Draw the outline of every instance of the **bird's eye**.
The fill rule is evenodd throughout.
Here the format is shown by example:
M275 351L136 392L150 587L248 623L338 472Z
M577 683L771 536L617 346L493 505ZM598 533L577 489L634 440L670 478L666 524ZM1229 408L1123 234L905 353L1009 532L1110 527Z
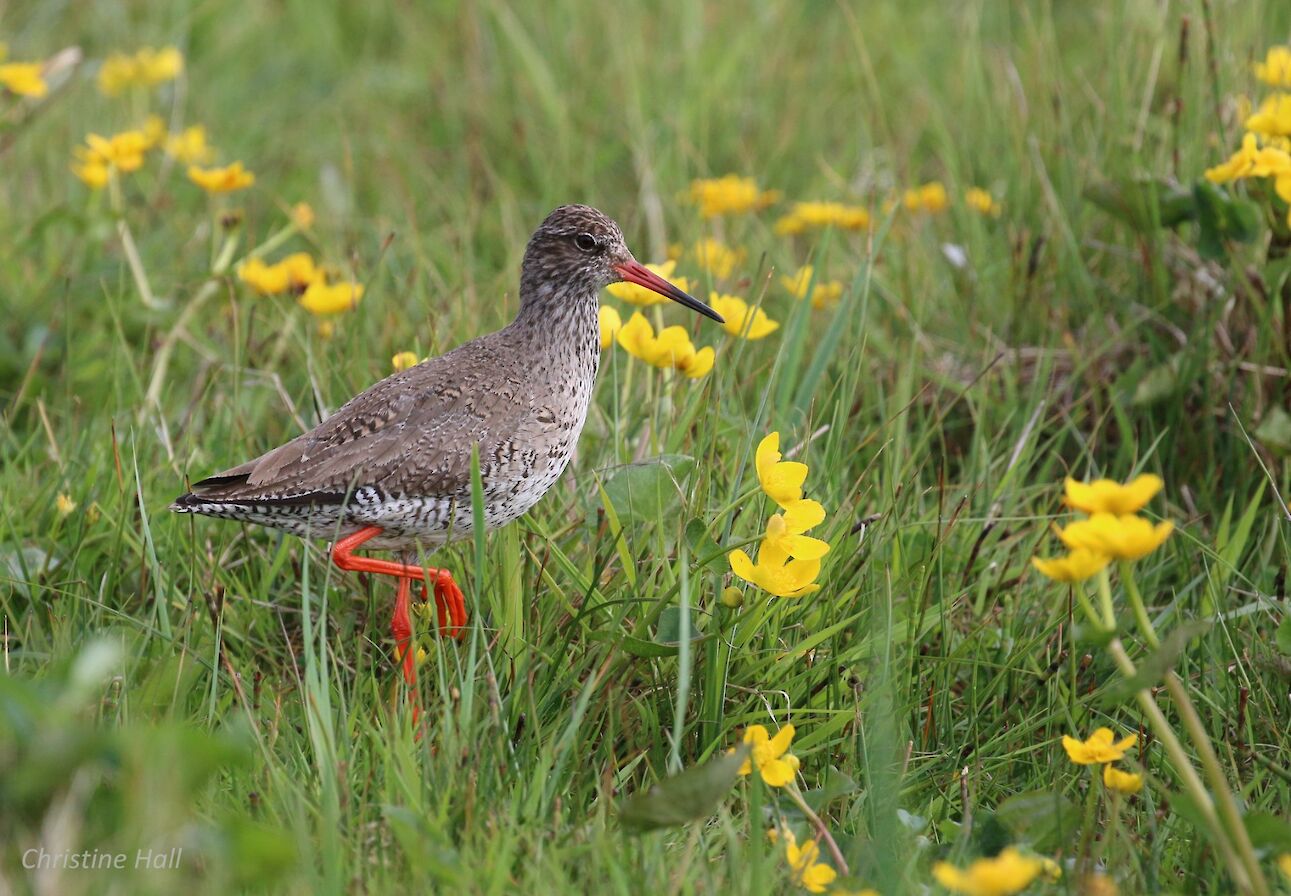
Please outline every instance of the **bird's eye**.
M574 243L579 250L586 253L592 253L598 251L600 247L599 242L590 233L580 233L574 237Z

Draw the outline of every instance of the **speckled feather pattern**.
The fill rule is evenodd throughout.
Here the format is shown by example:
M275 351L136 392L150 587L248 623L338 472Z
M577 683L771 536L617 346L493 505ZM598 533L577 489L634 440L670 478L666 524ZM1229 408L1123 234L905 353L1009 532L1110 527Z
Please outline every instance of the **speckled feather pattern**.
M522 266L519 313L510 325L376 383L314 429L260 457L198 483L170 506L173 510L257 523L304 537L336 538L373 524L386 531L366 544L371 547L403 550L471 535L473 527L470 487L471 446L478 443L487 527L494 528L521 516L555 484L567 466L585 421L599 361L598 290L618 278L612 265L630 257L616 223L587 206L562 206L551 213L529 242ZM580 251L574 240L588 233L597 240L597 252Z

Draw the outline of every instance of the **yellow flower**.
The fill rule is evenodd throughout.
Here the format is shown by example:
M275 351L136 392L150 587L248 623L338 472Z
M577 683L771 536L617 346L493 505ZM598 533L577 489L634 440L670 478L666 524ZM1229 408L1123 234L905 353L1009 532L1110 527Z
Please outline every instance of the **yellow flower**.
M402 371L417 365L420 362L415 353L408 351L403 351L394 355L391 359L391 365L395 371Z
M769 318L763 309L750 307L742 298L711 292L709 305L725 319L723 327L728 333L751 340L761 339L778 329L781 324Z
M838 229L855 231L868 229L871 221L868 210L859 206L852 206L830 201L805 201L794 203L789 212L778 220L774 229L777 234L790 235L799 234L809 230L815 230L833 227Z
M790 462L782 461L782 455L779 450L779 431L768 434L759 444L755 452L755 466L761 487L765 493L781 506L788 508L792 503L802 499L802 486L808 472L808 465L798 462Z
M759 210L777 201L780 197L779 191L761 191L753 178L731 174L720 178L710 179L699 179L692 181L688 194L689 201L699 207L701 215L706 218L730 214L742 214Z
M967 190L965 194L965 202L971 209L985 216L998 217L1002 211L1001 207L994 199L989 192L982 188L974 187Z
M813 265L802 265L793 276L782 275L780 281L795 299L801 300L807 297L808 292L812 287ZM840 280L819 281L815 283L811 296L812 306L817 309L826 307L837 302L844 290L844 284Z
M58 515L64 517L72 513L77 508L77 503L65 493L61 493L57 495L55 504Z
M1087 484L1068 477L1065 481L1066 503L1074 509L1090 513L1130 514L1140 511L1163 487L1163 479L1153 474L1142 474L1124 485L1108 479L1099 479Z
M709 238L699 241L690 249L696 263L716 279L721 280L729 276L737 265L743 261L745 254L742 249L733 249L715 238Z
M303 202L297 202L291 209L290 216L292 224L299 230L309 230L313 225L315 221L315 214L310 204Z
M142 48L133 55L123 54L114 54L105 59L100 68L98 76L98 87L105 95L114 96L131 86L151 86L175 79L182 73L184 65L183 55L174 46L160 49Z
M664 296L637 284L624 282L617 282L606 287L607 291L615 297L635 305L647 306L668 301ZM689 291L689 284L685 277L672 277L676 264L674 260L669 260L659 264L646 264L646 268L671 282L684 292Z
M802 534L825 519L825 511L818 502L810 500L795 501L784 513L773 514L768 521L759 556L764 561L780 555L806 560L816 560L828 553L830 546L828 542Z
M818 845L814 839L807 840L799 847L792 832L786 829L784 833L786 858L792 870L795 881L810 893L824 893L829 884L836 880L837 874L832 867L819 861L820 854Z
M150 145L147 135L139 130L120 132L108 138L92 133L86 136L86 146L74 148L75 161L72 167L73 173L88 185L97 189L106 184L111 170L127 173L137 170L143 165L145 154Z
M739 770L739 775L748 776L756 766L764 782L772 787L782 787L791 782L799 767L798 758L787 752L795 732L793 724L784 725L772 739L764 726L754 724L745 729L742 742L751 746L751 751Z
M207 143L206 131L203 125L193 125L176 134L171 134L165 138L164 147L166 154L186 164L208 163L213 155L212 147Z
M1280 870L1287 878L1291 879L1291 853L1284 853L1279 855L1276 861Z
M615 337L620 346L637 358L658 368L672 368L691 378L701 377L711 371L716 354L711 347L696 350L682 326L667 327L656 336L649 322L638 312L634 312L630 319L618 329Z
M736 576L777 597L786 598L803 597L821 589L815 581L820 571L821 564L819 559L792 559L775 547L768 548L764 541L756 565L745 551L739 549L729 552L728 558L732 571Z
M614 342L617 334L623 325L621 317L616 309L610 306L601 305L598 311L598 321L601 351L608 349Z
M38 63L8 63L0 65L0 86L16 95L38 98L45 96L49 89L42 75L42 65Z
M188 168L188 178L209 193L219 193L236 191L252 186L256 180L253 173L244 169L241 161L236 161L230 165L203 169L195 165Z
M1104 766L1103 781L1106 788L1128 796L1138 793L1143 788L1143 780L1140 774L1122 771L1109 764Z
M1061 582L1073 582L1084 581L1101 571L1110 561L1110 556L1082 549L1073 551L1066 556L1047 559L1036 557L1032 557L1032 564L1041 573L1051 579Z
M1010 896L1023 890L1042 872L1043 866L1039 859L1025 855L1013 847L1006 847L995 858L982 858L975 860L965 869L959 869L945 862L937 862L932 869L933 876L943 887L966 896Z
M1059 537L1071 550L1084 549L1123 560L1137 560L1157 549L1173 531L1173 523L1166 521L1154 525L1146 518L1130 515L1116 515L1108 513L1095 513L1087 519L1075 521L1059 531Z
M364 285L355 283L343 282L330 285L321 280L317 280L308 286L298 301L307 310L316 315L331 315L351 310L357 306L364 292Z
M270 265L257 258L251 258L237 268L238 278L262 295L274 295L290 291L303 291L312 284L323 281L323 275L309 254L301 252L289 255L277 263Z
M1274 87L1291 88L1291 48L1281 45L1269 47L1264 61L1255 63L1253 67L1256 79Z
M946 189L941 183L935 181L905 191L900 202L904 208L910 211L921 211L931 213L937 213L945 210L948 205L948 198Z
M1114 734L1110 728L1100 727L1094 731L1088 739L1084 741L1064 735L1062 739L1062 743L1071 761L1079 765L1110 763L1121 759L1127 751L1137 743L1137 735L1132 733L1119 741L1113 742Z
M1284 137L1291 136L1291 94L1275 94L1265 99L1260 105L1257 111L1244 121L1246 129L1269 137Z

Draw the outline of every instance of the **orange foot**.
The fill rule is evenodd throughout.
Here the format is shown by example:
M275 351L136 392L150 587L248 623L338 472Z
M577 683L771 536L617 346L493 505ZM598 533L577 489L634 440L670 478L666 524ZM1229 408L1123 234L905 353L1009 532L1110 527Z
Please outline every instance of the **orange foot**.
M336 542L331 550L332 561L341 569L396 577L399 581L391 627L395 642L396 658L401 661L404 679L411 687L416 685L416 671L410 611L410 585L412 580L420 580L422 584L422 599L427 599L426 582L433 582L440 633L459 639L464 636L467 619L463 593L446 570L356 556L352 553L370 539L382 533L381 527L369 526Z

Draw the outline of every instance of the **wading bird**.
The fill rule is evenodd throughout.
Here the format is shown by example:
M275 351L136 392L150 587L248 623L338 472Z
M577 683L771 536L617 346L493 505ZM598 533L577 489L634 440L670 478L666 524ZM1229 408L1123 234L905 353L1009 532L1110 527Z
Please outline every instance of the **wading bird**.
M627 249L619 226L591 206L565 205L554 210L530 238L521 268L519 313L508 326L382 380L355 397L317 427L255 459L198 482L171 504L171 510L255 523L305 537L334 538L330 556L338 568L395 577L399 584L391 626L397 656L408 684L415 684L415 658L411 643L410 590L413 580L432 587L441 632L460 638L467 619L462 592L446 570L416 565L415 549L472 535L471 448L477 445L486 527L499 527L525 513L553 486L568 464L585 420L599 361L598 290L614 282L636 283L721 323L722 316L640 264ZM397 562L354 555L359 547L399 551Z

